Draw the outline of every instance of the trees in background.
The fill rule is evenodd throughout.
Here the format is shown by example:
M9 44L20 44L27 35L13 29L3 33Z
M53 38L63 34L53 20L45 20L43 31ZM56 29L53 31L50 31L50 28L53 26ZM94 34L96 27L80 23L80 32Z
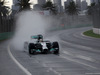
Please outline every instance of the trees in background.
M30 10L31 9L30 6L32 4L28 2L31 0L16 0L19 2L15 5L18 6L19 6L19 11L26 10Z
M97 4L94 3L91 3L89 7L88 5L87 12L87 14L90 15L92 15L92 11L93 7Z
M4 16L5 17L9 14L9 10L10 8L6 6L5 5L6 1L5 3L5 0L1 1L3 0L0 0L0 17Z
M6 4L5 0L0 0L0 32L3 32L4 26L4 25L8 26L6 24L8 23L5 21L7 17L9 14L9 10L10 8L4 5ZM5 26L5 28L6 28L6 27Z
M65 10L68 15L78 15L79 11L78 7L75 3L74 1L71 1L67 7L65 7Z
M57 14L57 9L55 5L50 1L52 0L49 0L41 7L45 10L50 10L52 14Z

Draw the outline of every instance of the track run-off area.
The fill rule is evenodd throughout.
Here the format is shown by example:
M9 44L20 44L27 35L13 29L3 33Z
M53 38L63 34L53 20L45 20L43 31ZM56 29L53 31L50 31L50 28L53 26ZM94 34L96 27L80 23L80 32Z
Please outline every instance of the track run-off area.
M100 43L100 39L84 36L82 33L85 31L92 29L92 27L85 27L81 28L76 28L64 30L51 32L47 35L47 38L51 39L55 39L59 42L60 48L60 53L59 55L49 54L45 54L29 55L27 51L19 50L14 49L13 47L9 45L9 40L4 42L0 43L0 75L100 75Z

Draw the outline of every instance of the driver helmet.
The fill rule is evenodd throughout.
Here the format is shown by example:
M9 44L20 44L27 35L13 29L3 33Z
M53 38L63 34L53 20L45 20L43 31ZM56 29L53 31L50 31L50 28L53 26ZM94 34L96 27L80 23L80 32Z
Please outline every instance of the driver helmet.
M43 42L43 39L38 40L41 42Z

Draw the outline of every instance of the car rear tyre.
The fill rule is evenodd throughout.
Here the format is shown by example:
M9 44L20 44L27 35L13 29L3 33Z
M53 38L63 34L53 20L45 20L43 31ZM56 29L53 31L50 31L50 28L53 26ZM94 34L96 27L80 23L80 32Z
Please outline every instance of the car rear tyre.
M33 54L36 53L32 50L36 48L35 47L34 43L30 43L29 46L29 54Z

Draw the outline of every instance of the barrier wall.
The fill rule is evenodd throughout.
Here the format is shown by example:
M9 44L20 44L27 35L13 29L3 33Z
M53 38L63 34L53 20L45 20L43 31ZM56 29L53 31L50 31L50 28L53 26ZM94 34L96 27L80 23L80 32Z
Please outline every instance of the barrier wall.
M4 40L12 37L13 36L13 32L3 32L5 33L0 33L0 40Z
M92 17L93 15L93 25L94 29L93 27L93 32L97 34L100 34L100 4L98 5L97 5L94 7L92 13L93 11Z

